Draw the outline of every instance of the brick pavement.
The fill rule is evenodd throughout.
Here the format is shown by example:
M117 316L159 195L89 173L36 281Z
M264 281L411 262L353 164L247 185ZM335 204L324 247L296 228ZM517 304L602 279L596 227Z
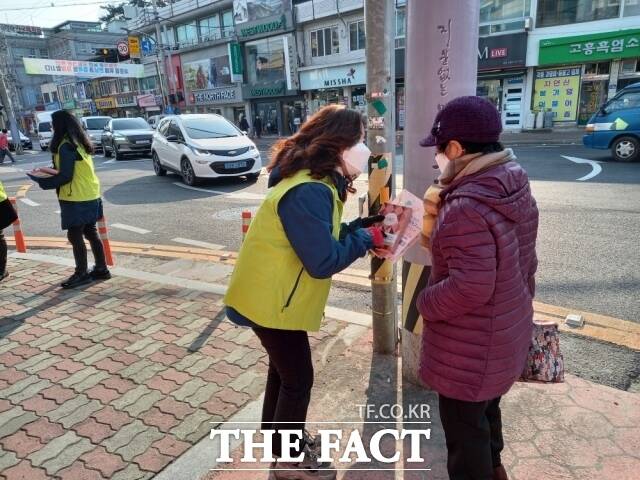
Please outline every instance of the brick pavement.
M263 390L266 367L265 357L256 338L245 329L233 327L221 314L221 296L118 277L107 282L93 284L84 289L63 291L57 285L71 273L69 268L13 259L11 277L0 287L0 480L39 479L74 480L93 479L134 480L151 478L210 431L213 424L229 418ZM312 340L313 347L328 342L329 333L343 329L343 324L330 319Z

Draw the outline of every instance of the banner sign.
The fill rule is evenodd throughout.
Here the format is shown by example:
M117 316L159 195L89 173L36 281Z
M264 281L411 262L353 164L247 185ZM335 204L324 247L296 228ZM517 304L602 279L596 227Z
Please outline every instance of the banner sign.
M144 65L139 64L119 63L94 62L52 59L27 58L23 58L26 73L32 75L75 76L85 78L116 77L117 78L144 78Z
M156 100L156 96L153 94L147 94L143 95L139 95L137 98L138 105L141 107L153 107L157 106Z
M366 67L364 62L355 64L332 67L319 68L308 70L300 71L300 85L301 90L310 90L332 88L355 85L366 85Z
M190 103L198 105L203 104L218 104L235 103L241 101L242 97L240 88L236 84L236 86L224 88L219 88L207 90L193 92L190 97Z
M537 70L534 88L535 92L533 108L542 111L552 110L554 121L575 121L578 103L581 71L580 67L575 66L558 69Z
M231 82L236 83L243 83L243 71L242 50L240 44L237 42L229 42L228 47L229 60L231 71Z
M115 98L111 97L104 97L102 98L98 98L94 100L94 101L96 105L97 109L112 109L116 108L116 102Z
M581 62L593 62L601 60L636 57L640 57L640 29L629 29L602 33L541 40L539 47L539 65L544 65Z

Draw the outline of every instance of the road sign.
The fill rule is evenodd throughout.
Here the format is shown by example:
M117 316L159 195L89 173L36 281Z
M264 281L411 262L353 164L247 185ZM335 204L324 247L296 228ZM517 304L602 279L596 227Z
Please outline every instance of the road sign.
M129 36L128 39L128 50L130 58L140 58L140 41L139 37L133 36Z
M119 41L117 44L117 49L120 56L128 56L129 54L129 46L127 42L125 41Z
M145 56L152 54L153 50L153 45L150 39L148 38L144 38L140 41L140 45L142 52L142 54Z

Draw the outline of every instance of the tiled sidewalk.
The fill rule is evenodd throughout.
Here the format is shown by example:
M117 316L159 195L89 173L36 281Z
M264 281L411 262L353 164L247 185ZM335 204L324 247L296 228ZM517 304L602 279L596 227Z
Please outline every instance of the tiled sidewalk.
M89 480L97 479L134 480L151 478L210 431L212 423L226 420L263 390L266 367L264 355L252 331L232 326L221 313L220 297L214 294L171 287L118 277L107 282L94 284L83 290L63 291L57 285L71 273L68 268L25 260L13 260L11 277L0 287L0 478L8 480L28 479ZM343 327L338 321L328 321L311 342L316 346Z

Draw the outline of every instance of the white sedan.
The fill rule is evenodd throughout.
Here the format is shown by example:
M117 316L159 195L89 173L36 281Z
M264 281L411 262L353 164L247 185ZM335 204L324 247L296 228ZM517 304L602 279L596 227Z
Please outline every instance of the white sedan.
M213 114L185 114L165 117L159 123L153 136L152 147L153 164L156 175L165 176L168 170L180 174L184 183L191 186L197 184L200 179L244 176L253 181L259 177L262 167L261 156L253 141L234 125L222 116Z

